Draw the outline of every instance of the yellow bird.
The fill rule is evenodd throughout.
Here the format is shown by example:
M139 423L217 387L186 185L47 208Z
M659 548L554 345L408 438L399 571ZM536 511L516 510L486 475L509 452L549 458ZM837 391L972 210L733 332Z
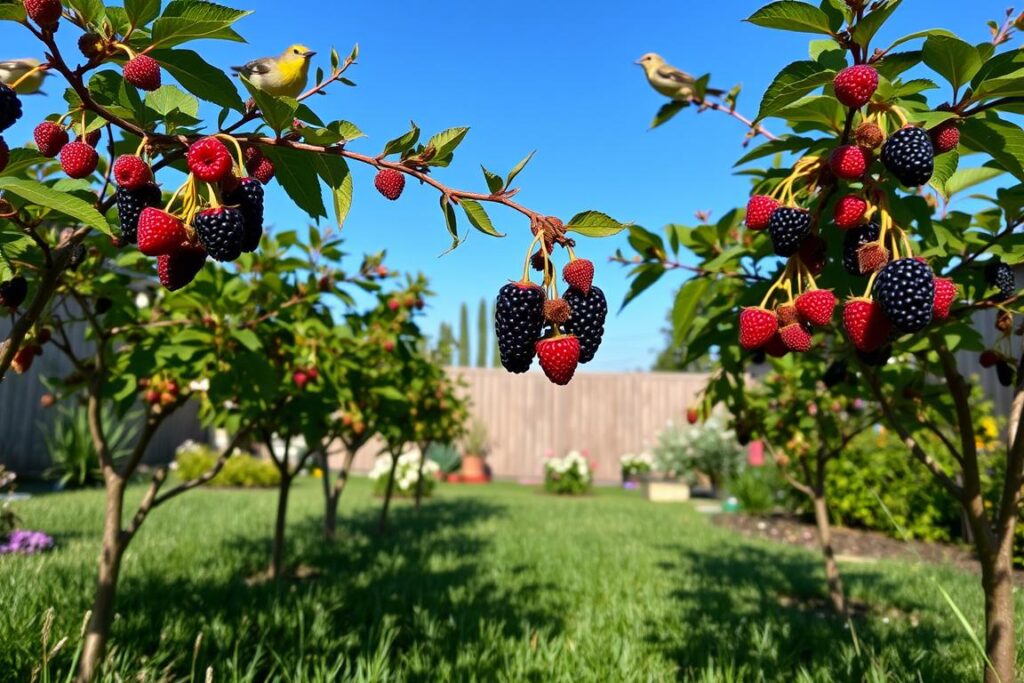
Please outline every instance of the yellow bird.
M305 90L308 79L310 60L316 53L301 44L295 44L286 49L281 55L254 60L242 66L231 67L239 76L244 76L257 88L277 97L284 96L296 98Z
M4 61L0 61L0 82L12 87L14 83L19 83L15 89L18 94L30 94L39 92L45 78L48 74L45 70L31 71L40 66L40 60L33 58L24 58Z
M674 100L686 101L692 99L694 95L695 78L688 73L666 63L663 57L655 53L647 53L634 63L643 67L647 79L650 85L659 93ZM713 95L723 95L724 91L707 87L704 94Z

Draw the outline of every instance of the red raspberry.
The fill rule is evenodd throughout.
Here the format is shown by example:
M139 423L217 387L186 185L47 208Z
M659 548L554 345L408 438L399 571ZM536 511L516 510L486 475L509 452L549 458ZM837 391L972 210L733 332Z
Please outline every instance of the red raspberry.
M137 235L139 250L144 254L151 256L167 255L178 252L187 241L187 235L182 220L155 207L146 207L140 215L138 222Z
M137 190L152 181L152 174L148 165L140 157L133 155L122 155L114 162L113 172L116 183L121 187L131 191Z
M785 326L798 321L798 312L794 303L786 303L777 306L775 310L779 326Z
M2 172L6 167L9 161L9 148L7 144L4 139L0 136L0 172Z
M947 278L936 277L934 280L935 288L935 293L933 303L933 320L940 321L947 319L949 315L951 306L957 295L958 291L957 285L951 279Z
M147 55L140 54L128 61L124 66L123 73L125 80L136 87L146 91L153 91L159 88L161 84L161 74L159 62Z
M941 154L953 150L958 146L960 139L960 130L956 121L947 121L934 128L929 132L933 145L935 154Z
M215 183L220 181L232 171L232 160L230 152L220 140L212 137L206 137L192 144L187 152L186 159L190 170L198 179L210 183Z
M51 121L43 121L34 130L33 136L40 153L47 158L55 158L69 141L69 137L65 128Z
M376 188L382 195L390 200L396 200L400 197L405 185L405 178L403 174L393 169L381 169L376 176L374 182Z
M759 348L768 342L778 330L778 321L776 315L767 309L759 307L749 307L742 310L739 317L739 341L742 348L749 351Z
M40 26L46 28L54 28L62 16L62 6L60 0L24 0L24 4L27 15Z
M89 177L95 170L98 163L98 155L95 149L84 142L77 141L66 144L60 151L60 162L63 170L71 178L79 179Z
M594 265L590 260L577 258L572 260L564 266L562 274L565 281L568 285L580 291L585 295L589 293L593 281L594 273Z
M541 368L552 383L559 385L566 385L572 378L579 362L580 350L579 340L573 334L538 340L535 346Z
M878 86L879 76L877 71L869 65L857 65L843 69L837 74L833 81L836 97L842 104L854 108L860 108L868 102Z
M837 227L844 230L859 226L863 221L867 208L867 202L862 198L856 195L850 194L839 199L834 208L834 222Z
M779 202L773 198L765 195L752 195L748 201L746 212L746 224L749 229L754 230L761 230L767 227L772 213L779 206Z
M865 298L852 298L846 302L842 312L844 329L854 346L861 351L869 353L878 349L888 341L891 329L891 324L879 305L874 300Z
M816 326L825 326L830 324L836 304L836 298L831 290L814 289L803 293L798 296L795 303L797 311L804 320Z
M829 158L829 165L835 176L847 180L858 180L863 177L870 163L870 157L866 150L854 145L845 145L834 149Z
M804 352L809 351L812 345L813 339L809 330L799 323L792 323L780 329L778 335L787 349L796 352Z

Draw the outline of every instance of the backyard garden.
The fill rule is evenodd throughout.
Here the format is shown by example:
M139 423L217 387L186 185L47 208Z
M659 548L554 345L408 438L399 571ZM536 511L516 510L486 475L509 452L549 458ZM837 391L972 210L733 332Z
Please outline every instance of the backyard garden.
M243 29L277 37L276 20L303 29L286 7L254 13L201 0L0 0L0 33L38 56L0 60L0 380L0 681L382 681L386 680L1015 681L1022 669L1019 572L1024 556L1024 326L1018 286L1024 223L1024 13L1000 7L976 26L907 28L902 0L778 0L729 19L770 35L769 78L754 96L710 73L695 77L650 51L636 60L655 104L651 130L725 123L743 148L709 209L655 231L610 214L654 209L671 222L703 200L699 186L659 204L580 182L560 195L521 192L537 166L528 140L491 131L517 151L501 174L469 157L491 148L438 118L489 111L472 98L412 97L398 101L373 86L358 89L362 48L296 45L231 67L222 46L244 42ZM447 287L480 302L474 368L465 298L457 333L438 310L449 306ZM668 327L650 372L634 372L639 340L657 339L668 308ZM645 305L658 311L634 337L616 328ZM381 137L382 111L398 108L404 127ZM424 130L412 120L420 106L432 111ZM624 36L651 19L623 22Z

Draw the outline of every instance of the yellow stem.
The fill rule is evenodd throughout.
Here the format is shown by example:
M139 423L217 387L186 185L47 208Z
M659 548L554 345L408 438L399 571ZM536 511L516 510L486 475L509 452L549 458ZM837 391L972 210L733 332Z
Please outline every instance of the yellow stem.
M234 148L236 152L236 159L238 163L238 168L239 176L242 177L246 176L244 161L244 155L240 145L237 139L230 135L217 133L213 137L223 140L227 140Z
M115 42L114 46L123 51L128 55L129 59L134 59L137 54L132 48L125 44L119 42Z
M531 282L529 275L532 254L534 246L537 244L538 240L542 239L543 235L543 230L539 230L537 234L534 237L527 250L523 273L521 281L524 282Z
M41 64L28 71L20 77L13 83L8 86L12 90L16 90L19 85L35 73L41 70L46 70L49 66Z

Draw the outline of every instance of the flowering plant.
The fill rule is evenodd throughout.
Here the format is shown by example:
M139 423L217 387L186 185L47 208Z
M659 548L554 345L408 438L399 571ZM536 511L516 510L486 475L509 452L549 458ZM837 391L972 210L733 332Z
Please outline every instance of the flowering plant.
M17 553L24 554L34 554L51 549L54 545L54 539L43 532L26 530L14 530L0 544L0 555Z
M417 447L398 455L395 473L394 495L410 497L415 495L418 483L422 474L422 495L430 496L435 485L434 475L440 469L437 463L428 458L424 461L423 456ZM385 453L377 457L373 467L367 476L374 482L374 494L380 496L385 495L393 462L390 454Z
M650 453L645 451L638 454L625 454L620 457L620 463L623 480L633 477L651 472L654 466L654 456Z
M700 425L683 427L670 423L658 436L658 442L654 450L656 469L672 478L681 477L692 479L697 472L706 475L715 489L719 488L724 481L737 473L742 460L743 452L737 441L734 431L727 428L717 416L713 416Z
M588 492L592 484L593 476L591 465L583 454L578 451L573 450L561 458L555 457L547 459L544 466L545 490L550 493L573 495L580 495Z

